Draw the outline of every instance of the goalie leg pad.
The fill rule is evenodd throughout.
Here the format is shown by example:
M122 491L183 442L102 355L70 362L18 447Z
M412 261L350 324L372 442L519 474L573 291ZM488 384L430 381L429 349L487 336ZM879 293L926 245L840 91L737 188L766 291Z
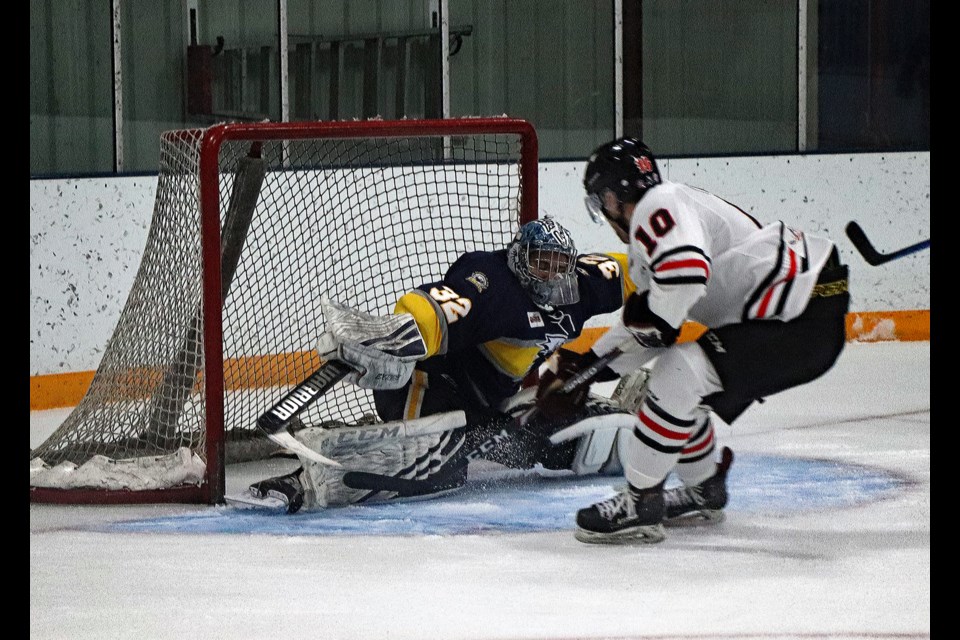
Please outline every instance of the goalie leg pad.
M452 472L448 464L463 444L465 417L461 410L407 421L400 421L357 427L328 429L313 427L301 430L295 436L309 447L340 463L342 469L300 458L304 466L303 483L305 491L304 508L317 508L365 502L377 502L449 491L465 483L465 473L461 477ZM416 485L390 480L432 481ZM385 480L379 484L371 482L371 475Z
M617 474L619 467L616 445L621 431L631 431L640 423L637 414L625 410L614 401L594 394L590 394L585 405L578 413L561 420L544 421L535 417L528 426L533 429L549 430L549 443L555 447L576 440L575 448L568 468L578 475L587 475L596 473Z
M587 475L600 472L606 463L610 460L619 431L618 429L605 429L588 433L579 439L576 452L571 469L577 475Z
M640 424L639 417L633 413L622 409L616 402L590 393L586 404L581 411L564 420L551 422L552 432L549 438L551 443L555 445L600 430L632 429Z

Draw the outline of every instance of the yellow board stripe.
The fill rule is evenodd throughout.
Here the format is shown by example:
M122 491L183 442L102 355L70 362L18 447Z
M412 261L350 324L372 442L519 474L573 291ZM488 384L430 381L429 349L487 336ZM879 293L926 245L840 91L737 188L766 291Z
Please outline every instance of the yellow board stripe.
M225 361L225 384L227 389L290 385L295 384L319 366L320 362L312 352L233 359ZM910 310L904 311L864 312L850 313L846 317L847 340L861 342L904 341L928 341L930 337L930 310ZM30 379L30 410L43 410L76 406L86 392L94 375L94 371L85 371L33 376ZM606 331L606 327L584 328L580 337L568 343L567 348L584 353ZM682 329L679 340L683 342L696 339L703 333L704 327L695 323L686 323ZM270 372L267 376L260 375L256 381L242 372L257 370Z

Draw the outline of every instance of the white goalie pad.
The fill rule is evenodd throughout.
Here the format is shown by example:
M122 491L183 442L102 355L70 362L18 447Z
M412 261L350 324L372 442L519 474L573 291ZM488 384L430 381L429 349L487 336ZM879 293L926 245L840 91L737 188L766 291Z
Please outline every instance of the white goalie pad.
M617 475L622 473L622 466L620 462L620 450L626 434L621 430L630 429L639 424L638 411L645 394L650 374L649 369L641 367L634 370L621 378L610 399L614 403L622 410L630 414L629 425L610 428L608 423L589 422L573 425L575 431L581 431L586 427L595 427L590 431L581 435L571 468L578 475L597 473L608 475Z
M321 305L327 328L318 341L317 350L322 360L338 359L348 365L356 371L348 375L347 380L367 389L394 389L402 387L409 379L417 361L426 356L427 350L414 318L410 313L379 316L364 313L327 299L322 299Z
M339 463L341 467L333 467L300 456L304 471L301 477L304 486L304 510L356 503L370 494L370 490L353 488L344 484L344 475L352 470L413 480L424 478L428 469L435 469L449 460L459 447L452 444L453 431L466 425L466 418L463 411L454 411L407 421L399 421L352 427L309 427L296 432L295 437L306 446ZM390 494L380 494L370 501L379 501L391 498Z
M571 469L578 475L597 473L612 475L623 473L620 461L620 447L625 435L620 429L631 429L640 423L637 413L646 391L650 373L648 368L639 368L621 378L611 397L611 401L630 414L630 424L611 429L608 424L595 422L583 424L578 423L573 426L579 429L589 426L596 428L581 436Z
M503 402L498 408L502 412L516 416L530 409L535 404L536 400L537 386L531 386L523 389Z
M579 439L571 469L576 475L603 474L616 474L621 472L618 450L621 430L631 430L640 423L636 414L645 391L649 376L649 369L641 368L622 377L610 399L591 393L584 408L585 417L571 417L571 423L552 434L549 441L555 445L574 439ZM537 387L530 387L522 390L503 404L500 409L515 416L522 415L535 404Z
M620 429L604 429L588 433L581 437L578 443L574 459L571 465L571 470L577 475L585 475L610 472L608 468L611 458L618 460L617 452L615 450L615 446L620 436Z
M570 424L554 432L549 439L555 445L599 431L615 431L619 429L632 429L640 424L639 417L633 412L624 410L614 401L591 393L583 410L583 416L574 416Z

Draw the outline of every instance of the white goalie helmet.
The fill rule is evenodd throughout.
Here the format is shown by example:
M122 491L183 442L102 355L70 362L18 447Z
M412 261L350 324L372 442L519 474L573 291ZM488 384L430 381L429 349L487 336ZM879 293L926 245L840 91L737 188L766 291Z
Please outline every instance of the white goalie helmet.
M571 234L550 216L529 222L522 226L508 247L508 266L528 293L535 304L546 308L574 304L579 301L579 291L576 270L577 251Z

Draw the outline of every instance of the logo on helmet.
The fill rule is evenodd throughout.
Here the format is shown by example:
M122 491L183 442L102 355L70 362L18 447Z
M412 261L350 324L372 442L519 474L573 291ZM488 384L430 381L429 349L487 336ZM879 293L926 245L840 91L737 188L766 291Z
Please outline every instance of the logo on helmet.
M643 173L649 173L653 171L653 164L649 157L645 156L638 156L634 158L634 162L638 169Z

